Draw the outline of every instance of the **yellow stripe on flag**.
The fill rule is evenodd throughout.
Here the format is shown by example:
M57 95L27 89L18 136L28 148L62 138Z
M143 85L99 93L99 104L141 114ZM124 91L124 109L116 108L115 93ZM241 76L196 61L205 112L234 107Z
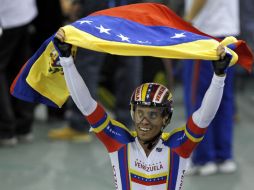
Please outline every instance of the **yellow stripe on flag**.
M65 32L66 38L66 42L77 46L92 50L101 52L105 52L118 55L133 56L150 56L164 58L187 59L195 59L214 60L218 60L219 58L216 53L216 50L219 44L219 42L213 39L201 40L175 45L167 46L149 46L133 44L117 42L109 41L98 38L94 36L69 25L62 28ZM234 57L237 54L233 54Z
M51 42L50 42L44 52L37 60L33 65L30 71L26 80L30 86L44 96L48 98L54 102L60 107L65 103L69 95L69 94L64 78L62 68L57 60L58 54L54 47L53 43Z

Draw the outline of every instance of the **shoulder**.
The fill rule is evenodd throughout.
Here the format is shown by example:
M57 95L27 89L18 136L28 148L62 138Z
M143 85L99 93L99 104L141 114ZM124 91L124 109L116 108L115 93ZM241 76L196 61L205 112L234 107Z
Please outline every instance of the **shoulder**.
M176 128L169 132L163 132L161 136L161 138L163 141L167 141L168 140L173 136L180 132L184 131L185 129L185 124L184 126Z

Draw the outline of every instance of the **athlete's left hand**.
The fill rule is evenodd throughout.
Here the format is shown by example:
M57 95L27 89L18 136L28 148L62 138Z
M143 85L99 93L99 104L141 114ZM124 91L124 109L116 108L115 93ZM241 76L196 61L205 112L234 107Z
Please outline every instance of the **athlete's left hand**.
M219 60L215 61L213 61L213 68L216 75L220 76L224 76L226 73L229 65L232 58L232 54L230 52L226 51L225 47L223 45L219 45L217 48L217 54L220 58Z

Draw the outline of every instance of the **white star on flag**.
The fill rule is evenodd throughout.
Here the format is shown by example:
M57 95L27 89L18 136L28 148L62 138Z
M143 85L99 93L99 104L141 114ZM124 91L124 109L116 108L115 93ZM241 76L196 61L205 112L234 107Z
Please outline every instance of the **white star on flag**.
M145 44L150 44L152 42L146 41L137 40L138 43Z
M81 24L85 24L83 23L90 24L94 21L84 20L80 20L82 21L75 21L78 22Z
M122 34L118 35L117 36L121 38L122 41L125 41L130 42L128 37L124 36Z
M112 29L108 29L104 28L101 24L100 27L95 27L100 30L100 33L105 33L110 35L109 31Z
M180 38L187 37L183 34L185 33L175 33L175 35L169 38Z

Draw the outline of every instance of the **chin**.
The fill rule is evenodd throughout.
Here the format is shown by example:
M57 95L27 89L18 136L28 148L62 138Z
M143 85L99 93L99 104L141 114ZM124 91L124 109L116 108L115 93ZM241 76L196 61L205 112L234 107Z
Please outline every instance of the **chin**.
M143 141L147 141L151 140L156 136L150 136L152 135L138 133L138 135L139 139Z

